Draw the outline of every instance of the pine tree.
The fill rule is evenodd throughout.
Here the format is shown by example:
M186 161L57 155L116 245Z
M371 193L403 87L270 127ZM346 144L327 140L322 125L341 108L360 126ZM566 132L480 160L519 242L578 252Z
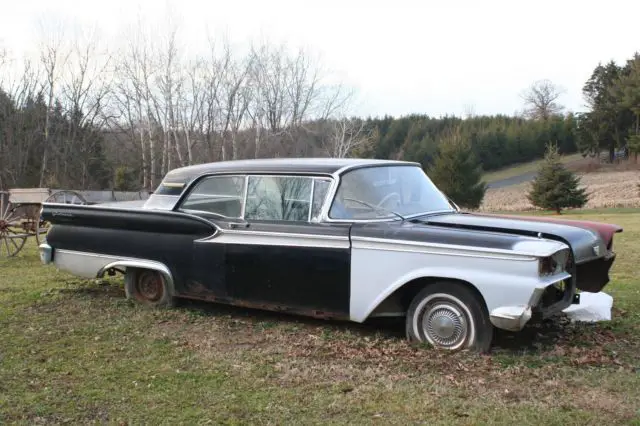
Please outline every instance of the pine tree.
M536 177L532 183L532 188L527 197L533 205L544 209L553 210L560 214L562 209L576 207L583 207L589 199L584 188L579 188L580 180L574 173L564 167L561 161L556 145L548 144L544 161L540 168Z
M428 172L430 178L438 187L443 192L457 204L462 207L474 209L478 208L483 200L486 189L485 183L481 181L482 175L482 169L474 154L469 140L463 137L458 127L445 133L439 144L439 153Z
M632 59L628 61L627 66L629 73L621 77L616 83L612 90L612 94L616 97L621 108L630 110L634 115L634 124L629 131L629 135L627 139L627 147L630 153L633 153L636 161L640 150L640 54L636 53Z

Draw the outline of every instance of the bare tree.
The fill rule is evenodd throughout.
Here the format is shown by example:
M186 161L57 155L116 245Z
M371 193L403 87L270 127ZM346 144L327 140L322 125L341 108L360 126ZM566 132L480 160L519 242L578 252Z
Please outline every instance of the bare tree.
M143 29L143 23L139 22L134 29L126 34L127 42L119 55L119 59L116 66L115 103L120 116L119 126L134 136L139 141L142 167L142 180L143 188L148 189L155 187L157 162L156 149L156 139L159 121L157 100L154 94L154 80L157 75L157 61L154 61L153 53L153 47ZM121 123L124 118L125 123Z
M321 151L337 156L352 155L368 138L361 122L346 119L346 110L354 94L342 85L329 83L329 74L313 54L305 49L291 49L285 44L257 43L246 53L236 49L227 40L210 38L208 52L189 56L179 41L180 31L171 18L162 23L163 33L152 37L144 17L140 17L129 31L122 31L117 50L107 49L97 32L86 32L69 38L69 26L47 25L42 38L39 60L33 63L26 61L20 73L13 76L3 66L0 100L4 102L0 107L18 111L10 125L29 130L19 134L12 128L6 131L12 138L0 137L0 186L10 182L26 182L22 177L29 176L29 185L54 184L49 178L58 180L55 184L87 186L97 185L93 175L101 163L129 167L145 189L153 189L163 174L173 167L223 159L264 156L303 155ZM0 54L0 66L8 60L3 50ZM3 100L1 94L6 93L10 100ZM103 161L106 151L110 161Z
M464 105L464 116L466 119L470 119L476 116L475 109L475 105L471 103Z
M331 125L331 131L328 136L326 145L326 149L330 157L344 158L350 156L355 150L365 148L371 141L370 133L366 130L364 121L360 119L348 118L344 117L337 120L332 120Z
M81 186L85 187L90 175L89 165L93 155L93 149L88 142L89 133L81 129L103 129L108 119L104 111L110 91L111 67L111 56L107 50L102 48L99 43L100 35L95 28L88 31L82 31L75 37L62 81L62 96L66 103L66 109L71 113L65 142L61 148L63 152L62 157L65 170L70 163L68 160L71 155L76 155L81 163ZM79 154L72 151L79 149Z
M160 122L162 128L163 142L163 147L161 161L161 174L165 174L168 170L172 168L172 136L173 142L177 147L178 141L177 135L178 131L177 126L177 106L178 94L181 90L183 82L183 78L180 68L180 64L179 51L177 43L177 26L169 29L168 36L158 55L158 70L161 72L156 81L160 94L159 99L153 98L157 116ZM177 149L178 160L182 165L181 151Z
M69 56L69 52L63 43L64 39L64 27L61 25L54 27L52 31L45 30L44 24L41 29L40 61L45 73L45 84L47 95L47 109L45 118L44 133L44 143L42 156L39 186L43 186L45 179L45 172L48 166L48 158L50 147L50 131L51 117L56 94L57 86L63 68Z
M0 69L5 65L8 59L8 53L5 47L0 47Z
M222 160L227 159L226 148L226 143L228 138L231 145L232 151L231 159L237 159L238 155L237 134L244 122L251 98L250 90L252 86L248 82L251 70L251 58L244 59L235 57L228 42L225 42L223 55L221 65L218 69L220 74L221 84L220 89L217 93L217 106L222 125L220 138L221 140L221 152Z
M521 96L525 103L525 115L532 119L547 120L552 116L561 113L564 107L556 102L565 90L557 86L548 80L540 80L533 83Z
M16 74L9 71L11 63L5 62L6 69L0 69L3 78L0 94L0 143L0 188L6 188L21 183L28 172L32 158L30 154L38 148L43 124L39 117L34 114L16 113L39 97L43 89L41 84L43 77L39 69L28 60L24 60L22 67L17 67Z

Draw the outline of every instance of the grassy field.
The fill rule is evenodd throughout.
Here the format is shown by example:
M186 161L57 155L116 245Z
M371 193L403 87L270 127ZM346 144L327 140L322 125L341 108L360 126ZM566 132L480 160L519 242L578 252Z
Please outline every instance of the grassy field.
M589 201L585 207L589 209L598 208L616 208L629 207L633 208L640 207L640 191L638 187L640 183L640 171L633 170L625 171L602 171L580 174L581 185L585 187L590 195ZM531 182L524 183L501 188L491 188L487 190L481 209L487 211L520 211L531 210L533 206L527 198L531 186Z
M392 322L361 325L320 321L206 304L183 304L172 310L148 310L125 300L121 279L101 282L78 280L39 264L34 245L14 259L0 260L0 423L46 424L55 423L137 423L316 424L320 423L435 424L603 424L640 424L640 272L640 211L605 211L569 216L616 223L626 228L613 244L619 254L608 291L614 298L613 321L595 324L570 324L561 319L528 326L521 334L498 333L492 355L449 354L405 343L402 324Z
M537 171L543 160L541 159L532 162L524 163L498 170L486 173L484 175L482 180L487 183L490 183L509 178ZM566 164L578 161L584 158L579 153L578 154L574 154L563 156L561 161Z

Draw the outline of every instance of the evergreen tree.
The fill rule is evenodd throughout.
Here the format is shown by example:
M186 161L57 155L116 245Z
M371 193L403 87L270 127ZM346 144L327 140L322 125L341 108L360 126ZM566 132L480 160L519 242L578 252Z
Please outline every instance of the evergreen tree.
M474 209L479 207L484 197L487 185L481 181L482 175L482 169L474 154L469 139L463 136L458 126L445 133L439 144L439 153L429 171L429 176L438 187L459 206Z
M541 165L537 175L532 184L532 188L528 195L528 198L534 206L550 210L554 210L559 214L563 208L583 207L589 199L584 188L579 188L580 180L574 173L567 169L562 163L556 146L549 143L543 164Z
M583 129L588 130L589 137L582 136L583 146L580 151L585 152L584 145L594 146L597 142L598 150L602 148L608 150L610 163L614 161L616 148L620 147L632 123L633 116L630 110L621 106L619 100L619 96L614 89L620 79L628 75L630 71L630 66L620 67L611 61L605 65L599 64L594 70L590 78L583 87L583 94L591 111L583 114Z
M138 179L134 172L131 168L124 166L120 166L116 168L114 176L114 182L113 189L117 191L133 191L138 190Z
M637 157L640 150L640 54L636 53L633 58L627 62L628 74L621 77L612 90L612 93L616 98L620 107L631 111L634 115L634 124L630 130L627 139L627 147L631 153L633 153L637 163Z

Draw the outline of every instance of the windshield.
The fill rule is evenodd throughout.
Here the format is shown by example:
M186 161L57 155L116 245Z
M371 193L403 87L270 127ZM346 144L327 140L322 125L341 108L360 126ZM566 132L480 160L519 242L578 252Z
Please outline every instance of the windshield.
M392 218L400 215L404 217L439 211L450 211L454 210L447 199L430 180L419 166L378 166L356 169L343 175L328 216L333 219L373 219Z

